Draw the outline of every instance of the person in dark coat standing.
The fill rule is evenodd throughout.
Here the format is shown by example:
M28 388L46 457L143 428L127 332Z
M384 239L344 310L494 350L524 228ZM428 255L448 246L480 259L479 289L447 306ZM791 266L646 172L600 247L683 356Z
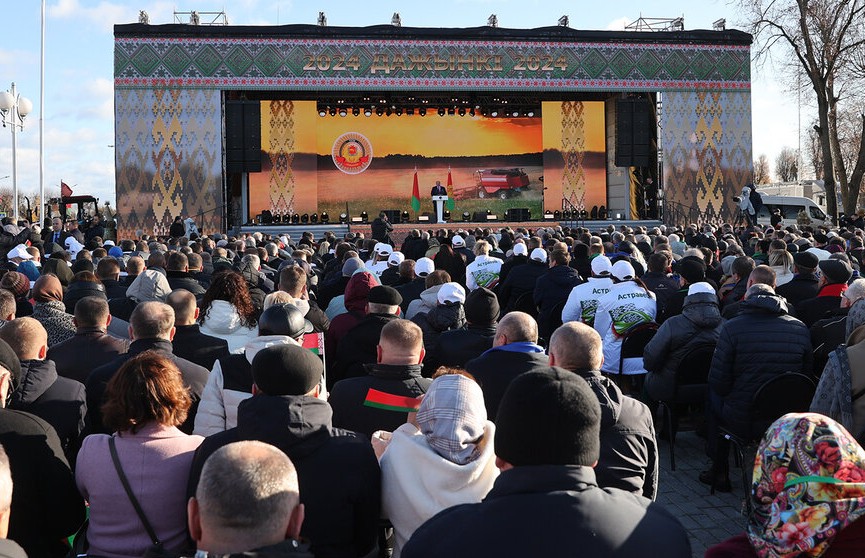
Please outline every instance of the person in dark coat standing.
M432 380L421 376L423 359L425 355L422 332L416 324L407 320L393 320L383 327L378 343L376 364L366 365L367 376L344 379L335 384L328 400L333 410L333 421L335 426L352 430L361 434L367 439L377 430L394 431L407 420L406 412L387 408L387 403L374 398L370 401L373 405L364 405L370 397L370 391L374 390L390 398L417 398L425 393Z
M556 316L553 311L567 300L573 288L582 282L576 269L569 267L570 257L565 243L556 243L551 250L549 257L549 271L537 278L533 292L533 299L538 312L539 337L548 340L553 331L561 322L561 307Z
M402 301L398 292L392 287L376 286L369 291L366 314L339 342L328 383L333 385L340 380L365 375L364 364L372 364L376 362L376 349L382 329L387 323L397 319L400 311L399 305Z
M264 349L255 356L252 363L253 397L242 401L238 409L238 427L207 437L197 451L193 463L187 492L189 496L195 496L204 466L210 456L221 447L240 440L258 440L279 448L291 459L297 469L299 486L306 512L300 535L311 542L315 557L368 556L375 550L380 513L381 473L369 439L333 426L331 405L319 397L323 369L320 359L309 351L295 345L276 345Z
M467 362L465 367L476 379L482 388L488 416L494 422L502 396L513 379L523 373L547 366L547 358L542 347L537 344L538 337L537 322L530 316L522 312L511 312L503 317L497 326L492 348L486 351L478 357Z
M44 230L41 235L43 242L46 247L52 243L56 244L60 246L65 246L65 241L69 234L64 229L64 225L63 220L59 217L53 217L51 228Z
M5 341L0 340L0 443L8 456L14 488L11 501L8 537L21 545L31 558L64 558L68 551L68 546L63 539L75 533L85 518L84 501L79 493L55 429L43 419L29 413L5 408L12 386L12 378L20 375L20 364L16 355Z
M75 307L74 321L76 328L76 333L72 338L50 347L47 354L47 359L54 362L59 375L85 384L89 374L95 369L113 360L128 350L129 341L107 334L107 328L111 320L107 301L99 297L85 297L78 301Z
M375 241L391 244L391 240L388 234L393 230L393 226L390 222L387 214L383 210L376 219L374 219L371 225L371 236Z
M492 348L500 309L496 296L490 289L479 287L468 294L463 305L466 321L466 328L442 332L438 337L432 351L428 351L425 360L426 375L431 375L439 366L456 367L464 367L467 362L479 356L484 352Z
M304 518L305 507L300 502L298 474L291 460L280 450L269 444L252 440L234 442L219 449L205 463L195 495L188 503L189 531L199 552L234 558L278 558L282 557L313 558L307 545L299 540ZM236 517L244 517L247 521L237 522Z
M843 260L831 258L819 262L818 266L821 272L818 285L820 289L814 298L804 300L795 305L796 316L809 327L819 320L828 316L831 312L840 309L843 294L847 289L847 283L852 276L853 271L849 263Z
M16 387L9 402L9 408L31 413L43 419L54 427L69 462L73 464L79 448L79 436L83 430L86 411L86 400L83 383L59 376L52 360L46 360L47 350L47 333L42 325L33 318L24 317L11 321L0 328L0 338L8 344L17 355L21 364L20 373L15 379Z
M173 221L169 229L169 235L173 238L179 238L185 236L185 227L183 223L182 216L176 216Z
M771 287L763 284L755 284L749 288L739 314L722 324L709 375L709 412L707 416L707 440L713 463L712 468L700 474L700 481L714 486L718 491L729 491L728 462L729 442L719 439L718 432L721 424L739 436L750 438L760 435L765 425L755 427L761 432L753 432L750 406L755 393L767 380L784 372L799 372L811 375L813 357L809 332L802 322L789 315L786 301L775 293Z
M573 555L596 556L689 558L691 551L687 532L674 516L650 500L612 488L599 488L593 467L600 457L600 431L602 416L597 398L585 380L570 371L555 367L548 367L516 378L502 400L501 411L496 421L495 451L501 472L487 496L480 503L458 505L439 513L416 530L402 551L402 558L495 556L499 558ZM523 536L504 536L505 533L523 533Z
M175 319L175 333L172 343L172 350L174 355L203 367L208 370L212 369L215 361L219 358L229 354L228 345L226 340L201 333L198 322L199 310L196 305L196 299L193 293L185 289L178 289L171 292L165 302L174 309Z
M654 500L657 493L658 483L658 454L652 413L645 404L631 397L625 396L612 380L600 372L603 359L603 349L600 335L591 327L579 322L568 322L555 330L550 340L549 355L549 364L569 370L584 379L597 397L601 407L600 446L600 456L595 468L598 486L605 488L616 488Z
M534 292L537 280L542 276L548 273L547 254L543 248L532 249L528 264L514 268L504 281L500 283L498 294L500 304L505 314L516 309L516 305L522 295L527 294L531 297Z
M786 299L787 303L793 307L805 300L813 298L817 296L820 289L819 280L815 273L819 263L819 258L812 252L804 251L793 254L794 266L794 277L785 284L778 287L776 291L778 295Z
M208 370L194 363L173 354L172 340L175 333L173 308L163 303L154 301L140 302L131 313L129 330L132 342L127 353L121 355L112 361L94 370L87 379L86 387L88 411L87 420L90 433L108 433L102 422L101 407L108 382L126 361L147 350L154 350L172 360L180 370L185 385L189 390L193 403L185 422L177 428L188 434L193 430L195 415L201 395L207 380Z

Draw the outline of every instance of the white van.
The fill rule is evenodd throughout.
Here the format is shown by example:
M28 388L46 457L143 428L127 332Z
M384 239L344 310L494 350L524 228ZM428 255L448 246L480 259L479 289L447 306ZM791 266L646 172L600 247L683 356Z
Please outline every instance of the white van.
M771 226L770 217L773 210L777 208L781 210L782 222L782 227L797 224L798 213L804 209L811 220L811 226L815 227L823 225L828 226L833 226L830 218L826 215L825 211L812 200L806 197L766 195L761 193L763 207L758 213L758 224L764 226Z

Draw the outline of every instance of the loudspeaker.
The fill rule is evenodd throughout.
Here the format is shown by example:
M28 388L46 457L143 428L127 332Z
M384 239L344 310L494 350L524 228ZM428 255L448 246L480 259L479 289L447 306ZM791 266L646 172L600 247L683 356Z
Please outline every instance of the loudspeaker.
M387 216L389 220L392 224L401 224L401 211L397 209L382 210Z
M648 99L642 98L617 99L616 106L616 149L615 164L619 167L645 167L649 165L652 134L651 124L652 120L651 115L652 106Z
M505 211L505 220L513 222L525 222L530 220L530 210L527 208L511 208Z
M227 172L261 172L261 139L260 105L259 101L237 100L227 100L225 106L226 166Z
M477 211L473 213L472 217L472 221L477 222L485 222L487 219L487 212L485 211Z

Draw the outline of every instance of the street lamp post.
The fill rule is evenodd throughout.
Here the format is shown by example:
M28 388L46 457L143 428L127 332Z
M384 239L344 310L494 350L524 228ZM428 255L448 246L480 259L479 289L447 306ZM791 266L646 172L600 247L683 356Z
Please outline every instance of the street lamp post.
M10 126L12 135L12 170L13 192L13 216L17 224L19 216L17 174L17 131L19 128L23 131L25 118L32 110L33 106L32 102L28 99L19 95L13 82L11 87L11 91L0 92L0 119L3 127Z

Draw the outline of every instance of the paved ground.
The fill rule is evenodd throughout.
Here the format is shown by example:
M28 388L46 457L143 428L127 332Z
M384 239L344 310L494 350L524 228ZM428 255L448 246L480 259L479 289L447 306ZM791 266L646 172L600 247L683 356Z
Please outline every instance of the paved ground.
M694 557L702 557L708 547L744 531L744 517L740 512L744 492L742 486L740 469L731 466L730 474L733 488L732 493L717 493L710 496L710 488L698 481L699 472L708 467L704 449L704 441L692 431L678 433L676 440L676 471L670 470L670 444L664 440L659 440L660 468L659 490L657 501L679 518L689 533Z

